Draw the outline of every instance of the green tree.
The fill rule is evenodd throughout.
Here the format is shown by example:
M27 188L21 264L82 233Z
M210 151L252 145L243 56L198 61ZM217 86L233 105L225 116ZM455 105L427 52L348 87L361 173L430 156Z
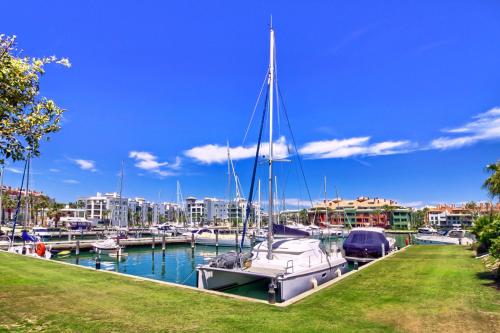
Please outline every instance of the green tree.
M51 63L58 63L70 67L69 59L52 57L37 58L25 56L20 57L21 50L16 49L16 36L9 37L1 34L0 39L0 134L0 164L4 164L7 158L13 161L24 160L29 156L39 156L40 140L48 139L48 135L59 130L61 117L64 111L52 100L39 96L40 78L45 72L45 66Z
M500 160L493 164L487 165L486 170L487 172L491 173L490 177L487 178L483 184L483 188L485 188L486 189L493 200L497 197L500 199Z
M2 222L6 222L11 218L12 212L16 207L16 203L14 199L8 194L4 192L3 194L2 192L2 211L3 209L2 217L3 221L0 221L0 223Z
M48 217L50 217L53 221L56 227L57 227L60 219L62 215L61 210L64 206L63 204L54 202L50 205L48 212Z
M303 224L306 224L308 221L308 213L306 209L302 209L299 213L300 222Z

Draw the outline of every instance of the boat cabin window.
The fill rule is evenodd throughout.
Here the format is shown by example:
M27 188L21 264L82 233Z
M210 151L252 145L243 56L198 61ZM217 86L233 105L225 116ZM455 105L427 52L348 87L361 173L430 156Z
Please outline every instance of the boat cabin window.
M461 231L455 230L451 230L448 235L449 237L456 238L462 238L463 236L463 232Z

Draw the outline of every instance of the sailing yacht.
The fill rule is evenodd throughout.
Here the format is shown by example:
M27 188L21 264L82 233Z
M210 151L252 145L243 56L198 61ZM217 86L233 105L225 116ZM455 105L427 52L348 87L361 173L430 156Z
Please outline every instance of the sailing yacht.
M268 74L268 97L267 97L269 113L269 153L267 162L269 169L269 193L267 240L254 246L250 253L239 252L227 253L217 257L205 265L197 266L197 284L200 289L222 290L262 280L268 280L268 290L269 300L272 304L277 298L281 301L287 300L339 276L347 270L347 262L338 249L327 251L318 239L304 238L289 238L274 240L273 235L273 228L275 217L273 210L274 205L273 196L273 92L278 90L275 84L275 36L272 26L270 32L270 54ZM252 196L255 171L259 154L261 135L259 135L259 140L257 145L249 204Z

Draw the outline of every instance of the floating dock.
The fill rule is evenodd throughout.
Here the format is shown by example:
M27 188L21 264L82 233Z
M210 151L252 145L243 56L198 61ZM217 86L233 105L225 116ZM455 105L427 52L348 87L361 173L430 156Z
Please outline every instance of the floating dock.
M50 241L44 242L47 248L50 248L54 250L72 250L76 249L77 245L77 241L79 242L79 250L88 250L93 248L92 243L100 240L95 240L83 239L83 240L59 241ZM151 246L154 244L152 243L161 245L163 241L161 236L157 237L136 238L120 239L119 241L120 245L127 247L138 246ZM191 239L186 236L175 236L173 237L165 237L165 244L175 244L190 243ZM22 242L15 242L14 244L15 246L22 245ZM8 245L0 246L0 249L7 249Z

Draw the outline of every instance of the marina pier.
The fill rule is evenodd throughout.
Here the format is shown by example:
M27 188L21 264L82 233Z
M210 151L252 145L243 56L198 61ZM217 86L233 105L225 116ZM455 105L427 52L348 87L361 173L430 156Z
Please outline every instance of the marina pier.
M84 240L56 241L51 241L45 242L47 248L54 250L75 250L77 247L77 241L79 244L79 249L84 250L89 250L93 248L92 243L94 243L96 239L82 239ZM135 238L121 239L120 244L126 247L135 247L155 245L159 244L160 246L162 243L162 236L158 237L151 237ZM171 237L165 237L165 244L179 244L188 243L191 241L189 237L183 236L175 236ZM8 244L2 247L0 245L0 249L6 250L8 248ZM19 242L15 242L14 246L21 245L23 244Z

